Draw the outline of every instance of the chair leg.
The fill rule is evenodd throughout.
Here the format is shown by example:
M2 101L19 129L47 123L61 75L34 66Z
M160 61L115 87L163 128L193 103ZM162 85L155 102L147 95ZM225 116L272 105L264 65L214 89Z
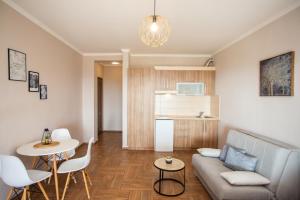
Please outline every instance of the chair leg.
M51 168L51 174L52 174L48 179L48 184L50 184L52 176L53 176L53 168Z
M39 182L37 183L44 196L46 200L49 200L48 196L43 187L41 183L42 182Z
M88 198L89 200L90 198L90 196L87 182L86 177L84 170L82 170L82 173L84 181L87 194Z
M6 200L10 200L11 195L13 191L13 188L11 188L7 194L7 196Z
M85 174L89 182L90 186L92 186L92 183L90 177L87 172L88 171L84 170L85 172Z
M71 173L68 173L67 179L65 185L65 186L61 200L64 200L67 189L69 184L70 180Z
M29 200L31 200L30 187L28 186L26 187L27 191L27 195Z
M26 200L27 198L26 199L27 189L25 187L23 190L22 200Z

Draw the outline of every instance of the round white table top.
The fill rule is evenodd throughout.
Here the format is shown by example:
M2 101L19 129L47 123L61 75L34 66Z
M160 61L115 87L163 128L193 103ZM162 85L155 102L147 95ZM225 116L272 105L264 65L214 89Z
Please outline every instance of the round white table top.
M55 146L50 146L46 148L35 148L34 145L38 143L40 143L40 141L37 141L22 145L21 146L17 148L17 153L21 155L30 156L44 156L62 153L65 152L75 149L79 144L79 141L75 139L70 139L66 140L63 140L59 141L59 145Z

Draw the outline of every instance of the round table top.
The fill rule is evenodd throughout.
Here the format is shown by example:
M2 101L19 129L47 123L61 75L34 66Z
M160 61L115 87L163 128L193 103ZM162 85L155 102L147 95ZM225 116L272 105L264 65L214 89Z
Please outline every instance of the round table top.
M79 144L79 141L75 139L70 139L66 140L63 140L59 141L59 145L55 146L50 146L46 148L35 148L34 145L38 143L40 143L40 141L37 141L22 145L21 146L17 148L17 153L21 155L30 156L44 156L62 153L65 152L75 149Z
M177 171L182 170L185 166L184 162L178 159L174 158L172 158L172 162L171 164L167 164L165 160L167 159L165 157L157 159L154 163L154 166L162 170L169 171Z

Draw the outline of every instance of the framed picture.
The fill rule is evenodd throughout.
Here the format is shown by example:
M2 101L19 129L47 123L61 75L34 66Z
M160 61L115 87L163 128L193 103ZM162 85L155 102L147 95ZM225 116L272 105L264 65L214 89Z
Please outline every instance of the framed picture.
M29 92L39 92L39 73L37 72L29 71L28 74L28 86L29 88L28 87Z
M260 96L293 96L294 94L294 52L289 52L275 57L260 61Z
M48 98L47 91L47 85L40 85L40 99L42 99L43 100Z
M8 66L9 80L22 81L26 81L27 79L26 74L27 76L26 65L26 54L22 52L16 50L10 49L8 49Z

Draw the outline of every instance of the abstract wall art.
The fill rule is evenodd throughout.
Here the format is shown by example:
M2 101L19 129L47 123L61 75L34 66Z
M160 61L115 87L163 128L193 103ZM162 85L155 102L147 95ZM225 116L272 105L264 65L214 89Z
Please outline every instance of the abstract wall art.
M280 55L264 60L260 61L260 96L293 96L294 90L294 56L295 52L289 52L284 54Z

